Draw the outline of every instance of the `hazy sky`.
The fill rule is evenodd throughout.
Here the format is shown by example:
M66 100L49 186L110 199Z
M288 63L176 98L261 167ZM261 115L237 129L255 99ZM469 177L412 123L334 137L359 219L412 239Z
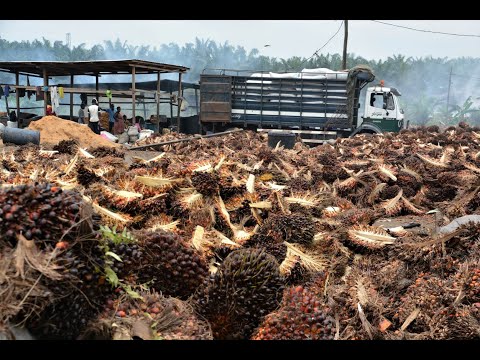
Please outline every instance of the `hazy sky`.
M163 43L175 42L180 45L194 41L195 37L244 46L247 50L258 48L263 55L284 58L294 56L309 57L329 39L339 28L341 21L329 20L137 20L133 21L97 20L40 20L36 21L14 20L0 20L0 37L9 40L31 40L44 37L52 41L58 40L65 41L67 32L71 34L71 41L74 46L85 42L88 47L106 40L121 40L133 45L146 45L157 46ZM480 37L462 37L420 32L393 27L368 20L349 20L349 52L370 59L383 59L394 54L400 54L416 57L431 55L435 57L459 57L463 56L480 57ZM432 31L480 35L480 20L381 20L394 24ZM343 44L343 28L320 53L341 53ZM267 43L271 47L263 47Z

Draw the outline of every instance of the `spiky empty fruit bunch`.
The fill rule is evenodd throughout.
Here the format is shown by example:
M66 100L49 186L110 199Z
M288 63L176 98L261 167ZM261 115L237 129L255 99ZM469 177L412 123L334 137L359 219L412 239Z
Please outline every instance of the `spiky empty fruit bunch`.
M151 281L151 287L156 290L161 292L166 295L174 296L182 299L186 298L192 294L204 280L208 274L208 266L204 259L200 257L196 251L186 245L183 240L179 235L159 229L154 232L141 231L136 234L139 247L144 254L139 265L139 282L143 283Z
M394 244L396 239L388 234L386 231L379 227L364 225L358 225L354 226L348 230L348 238L353 244L364 248L371 249L378 249L388 245Z
M76 236L75 225L80 219L83 200L78 193L68 190L64 190L49 183L42 184L13 186L0 189L0 233L2 238L14 244L16 240L16 235L22 233L27 240L54 242L59 241L63 236L65 240Z
M78 167L77 172L77 181L82 185L86 187L88 187L93 183L101 181L101 178L95 174L96 173L88 169L82 164Z
M417 181L414 177L408 174L406 174L400 173L402 174L398 175L396 184L400 187L403 191L404 196L408 198L415 196L415 195L420 188L421 187L421 183Z
M194 172L191 177L192 184L199 193L205 196L212 196L216 194L219 190L219 182L220 180L217 174L213 172L207 173L209 172Z
M102 146L100 146L89 150L90 153L97 158L100 157L105 157L109 156L113 157L124 158L125 154L124 151L114 148Z
M263 234L254 234L244 245L244 247L249 248L255 248L264 249L268 253L274 256L279 263L279 264L285 259L287 252L287 246L282 242L277 241L273 237Z
M197 311L210 322L214 339L248 339L263 317L276 308L280 302L282 296L283 286L278 263L273 256L268 254L264 250L252 248L254 249L241 249L231 252L218 268L217 272L208 279L195 295L194 301Z
M335 335L335 324L328 308L320 299L318 291L302 286L297 286L286 289L280 309L268 315L252 337L255 340L333 340Z
M370 209L372 208L359 209L356 208L348 210L343 213L341 213L339 217L342 225L347 226L359 225L363 224L364 225L368 225L374 220L376 215L374 210Z
M198 318L190 304L184 301L170 297L165 297L160 293L153 291L136 291L137 296L133 298L124 293L116 299L108 299L105 311L91 324L82 335L81 339L103 339L107 340L116 339L126 340L137 339L147 340L154 339L177 340L208 340L213 339L207 322Z
M257 153L257 156L259 160L263 160L265 165L267 165L274 161L278 159L277 155L273 152L271 148L267 147L263 146L265 147L260 148Z
M78 142L74 140L61 140L60 142L53 147L53 150L60 152L58 153L68 154L72 155L73 153L74 155L77 150L78 144Z
M301 285L304 284L310 280L311 280L312 274L311 272L307 271L300 261L297 259L285 278L285 283L291 286Z
M385 200L393 198L399 193L401 189L400 186L396 185L390 185L392 186L387 185L381 192L380 195L381 199Z
M271 236L278 242L283 241L308 245L312 244L315 233L315 226L313 218L300 213L285 214L279 213L271 213L260 229L259 233Z
M331 184L336 180L338 179L343 180L349 177L349 176L345 171L345 170L336 166L325 165L322 169L322 177L324 181L330 184Z

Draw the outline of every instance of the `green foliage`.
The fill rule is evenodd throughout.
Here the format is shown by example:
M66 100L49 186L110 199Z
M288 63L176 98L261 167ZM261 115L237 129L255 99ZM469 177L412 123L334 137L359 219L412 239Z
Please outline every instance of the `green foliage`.
M106 265L104 269L107 281L114 287L118 287L119 283L119 280L117 275L112 269L109 265Z
M100 225L100 231L103 239L106 240L110 240L116 245L123 243L126 244L132 243L136 242L136 240L130 232L129 233L125 227L121 233L117 233L116 229L116 225L112 227L112 229L111 230L108 226L104 226Z
M10 41L0 38L0 61L45 60L76 61L133 58L188 66L190 70L183 79L188 82L198 82L200 74L207 68L223 68L243 70L261 70L278 72L289 71L300 71L305 68L328 68L334 70L341 70L342 58L341 54L320 54L309 59L305 57L293 56L287 59L263 56L257 48L247 51L244 47L197 38L193 42L180 46L174 43L162 44L153 47L148 45L134 46L118 39L114 41L106 41L88 48L84 43L70 48L60 40L52 42L46 39L29 41ZM455 122L457 118L466 115L479 117L478 108L474 114L471 107L463 115L457 107L464 107L464 101L477 87L473 79L468 79L480 70L480 58L463 58L454 59L426 57L422 58L409 57L399 54L393 55L384 60L370 60L352 53L347 56L347 68L362 64L366 64L372 68L377 79L385 79L386 86L394 86L402 92L406 118L413 124L425 124L439 119L445 122ZM453 76L452 81L450 103L452 111L449 115L445 113L448 87L450 69L459 74L464 74L463 78ZM14 75L10 74L0 73L0 82L13 83ZM9 99L10 106L14 108L14 96Z

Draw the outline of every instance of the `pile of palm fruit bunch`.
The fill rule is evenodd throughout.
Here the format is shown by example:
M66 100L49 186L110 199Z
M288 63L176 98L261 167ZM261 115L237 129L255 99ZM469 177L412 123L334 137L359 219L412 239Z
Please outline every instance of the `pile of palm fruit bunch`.
M29 145L2 152L0 166L0 245L2 250L0 288L1 323L22 324L39 338L178 339L476 339L480 338L480 130L463 124L442 130L435 126L409 129L396 134L360 135L311 148L298 141L293 149L267 146L266 135L247 131L166 145L156 152L126 159L124 150L100 148L82 149L72 143L63 143L51 150Z

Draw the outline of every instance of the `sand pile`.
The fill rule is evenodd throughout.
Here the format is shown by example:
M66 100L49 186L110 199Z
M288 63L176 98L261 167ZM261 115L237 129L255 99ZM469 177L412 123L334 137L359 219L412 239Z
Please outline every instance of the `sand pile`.
M87 126L76 123L72 121L62 119L55 116L46 116L29 124L28 129L40 131L41 135L40 136L41 145L53 145L57 144L62 140L75 140L79 142L80 146L87 148L92 147L104 146L109 147L119 147L120 145L112 142L96 134Z

